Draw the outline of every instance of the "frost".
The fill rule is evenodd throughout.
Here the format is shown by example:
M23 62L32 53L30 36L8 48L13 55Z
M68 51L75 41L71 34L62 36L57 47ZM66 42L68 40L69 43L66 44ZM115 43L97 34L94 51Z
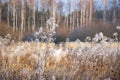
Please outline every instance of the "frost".
M99 40L99 35L97 34L95 34L95 37L91 40L94 42L98 42Z
M113 36L117 37L118 35L118 33L116 32L112 34L114 35Z
M118 41L118 33L116 31L114 34L113 32L114 41Z
M78 39L74 42L79 43L81 42L80 39Z
M55 57L57 61L60 61L62 57L64 57L66 54L61 48L59 49L54 50L53 56Z
M91 41L91 37L87 36L85 40L86 42L90 42Z
M119 30L120 30L120 26L116 26L116 29Z
M55 31L56 27L57 27L59 26L55 23L54 23L55 22L54 19L55 18L52 18L48 19L46 23L46 27L44 28L40 27L38 31L34 33L35 38L38 39L43 42L52 42L56 39L54 37L56 33ZM55 24L55 26L53 26L53 23Z
M0 66L1 71L0 74L4 74L6 80L11 73L13 75L11 79L17 80L19 79L14 79L14 77L21 78L21 80L44 80L48 79L49 80L53 79L54 80L58 79L59 80L59 78L64 80L68 79L69 80L76 80L76 77L80 78L77 80L84 80L88 79L99 80L101 76L102 80L107 80L111 79L112 74L110 73L111 69L117 72L115 75L119 75L118 72L120 72L119 68L120 54L120 43L118 42L112 42L112 40L115 41L115 39L110 39L107 37L101 32L96 34L94 38L92 39L90 37L86 37L86 42L82 42L78 39L74 42L70 42L68 37L65 42L59 43L60 44L56 44L52 41L56 40L53 37L55 33L55 27L51 28L50 27L50 25L52 25L51 21L55 22L51 19L46 23L48 24L46 28L40 28L39 31L33 35L37 38L32 42L19 42L14 45L12 45L11 39L12 39L9 34L4 38L0 37L0 55L1 53L0 60ZM116 33L114 33L114 37L115 36L119 35ZM101 75L101 72L105 72L104 75ZM111 40L111 42L107 42L107 40ZM5 45L9 43L9 47ZM50 29L51 30L47 30L49 27ZM88 42L92 40L93 42ZM39 41L44 41L42 42Z
M68 38L66 38L66 42L70 42L70 39Z
M2 45L6 46L12 44L14 44L15 41L13 40L10 34L7 34L4 38L0 37L0 43L2 43Z
M99 35L99 40L103 40L104 38L104 36L102 32L100 32Z
M119 43L109 43L104 44L89 42L79 42L79 40L75 42L70 42L57 44L53 43L32 42L18 43L15 45L10 45L10 47L6 47L5 49L1 51L1 54L5 54L3 57L2 63L5 63L0 65L4 68L5 68L5 71L10 70L11 70L10 72L12 73L12 70L18 72L19 72L19 75L16 74L18 73L11 74L18 77L21 77L22 75L22 79L26 79L31 80L31 79L36 80L57 79L61 76L61 79L68 79L75 78L75 80L76 80L76 76L81 78L82 80L83 75L80 75L84 73L84 78L88 78L88 74L89 76L90 74L89 79L92 79L94 75L95 77L95 79L96 80L97 79L98 80L100 75L103 79L107 79L112 76L109 73L112 67L115 71L119 71L119 64L120 54ZM108 73L104 73L104 74L102 77L99 73L98 76L96 76L95 75L96 74L96 70L100 72L100 73L103 71L108 71ZM8 76L7 72L5 72L3 71L6 77L7 76ZM9 67L5 67L6 65L10 65ZM108 77L108 78L104 77L107 75ZM101 69L101 68L105 68L106 69ZM44 47L44 49L41 48ZM117 72L116 75L118 75ZM77 72L80 71L79 73ZM35 77L34 79L32 78ZM1 56L0 58L1 60Z
M97 43L98 42L104 43L109 39L105 36L104 35L101 31L99 34L95 34L94 39L93 37L92 41Z
M17 46L16 49L15 49L13 54L15 55L13 56L20 56L24 53L21 53L25 50L23 46Z
M56 76L54 75L52 75L52 80L56 80Z

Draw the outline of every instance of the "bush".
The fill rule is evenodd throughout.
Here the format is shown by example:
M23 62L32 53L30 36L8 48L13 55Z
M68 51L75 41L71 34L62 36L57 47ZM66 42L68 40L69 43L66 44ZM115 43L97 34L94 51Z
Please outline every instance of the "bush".
M68 26L64 25L61 25L63 26L58 26L60 27L56 28L56 33L55 38L56 38L55 42L58 43L64 41L66 41L66 38L68 38L70 33L70 30Z
M102 22L96 22L92 23L93 24L86 26L88 27L81 27L78 29L77 27L75 30L71 31L70 36L69 37L71 41L75 41L76 39L80 39L81 41L85 41L85 38L89 36L92 38L93 38L96 33L104 32L103 33L104 35L108 37L112 37L112 34L115 32L117 32L115 28L116 26L110 23L103 24Z
M33 34L29 33L24 33L24 34L21 40L25 42L26 41L30 42L30 41L34 40L33 41L35 40L35 36Z
M4 38L7 34L11 34L12 38L15 38L13 39L18 40L19 37L19 33L17 32L13 32L11 25L8 29L8 25L5 23L0 23L0 36Z

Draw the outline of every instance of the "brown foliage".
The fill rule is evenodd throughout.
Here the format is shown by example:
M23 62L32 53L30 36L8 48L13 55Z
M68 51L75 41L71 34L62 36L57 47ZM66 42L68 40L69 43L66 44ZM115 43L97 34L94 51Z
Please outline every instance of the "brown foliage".
M1 37L5 37L7 34L11 34L12 37L16 40L18 40L19 34L19 32L15 31L17 32L13 32L13 30L11 26L9 28L7 24L2 22L1 24L0 22L0 35Z
M119 50L117 53L116 51L120 46L118 48L119 43L111 43L105 44L102 46L98 48L98 50L93 51L94 54L90 53L89 50L91 51L92 48L89 49L89 46L93 47L97 47L98 44L86 43L71 43L73 42L67 43L63 46L62 45L63 50L67 48L69 49L68 54L64 56L62 56L60 60L57 61L57 57L55 57L51 54L55 54L49 51L53 49L59 49L58 45L56 45L51 43L45 44L47 43L37 43L31 42L33 43L19 43L15 45L10 45L7 49L2 49L2 51L0 53L0 78L1 76L2 74L2 78L0 80L3 80L3 78L6 80L39 80L39 76L40 78L41 76L42 71L41 70L42 64L44 64L44 68L42 68L42 69L44 72L44 78L48 80L52 80L52 78L53 74L56 78L56 79L60 80L64 78L66 78L66 80L84 80L88 79L93 80L100 80L109 79L116 80L120 79L119 75L120 75L120 59ZM78 52L74 51L73 55L71 50L73 50L76 46L79 50L80 49L84 46L85 46L83 51L81 54L82 55L77 56ZM42 61L43 56L40 56L40 54L45 54L45 59L44 57L45 62L43 63L42 63L43 59ZM18 51L18 46L23 48L21 49L23 50ZM40 51L36 49L38 49L39 47ZM88 48L88 52L86 48ZM43 46L44 48L44 49L42 48ZM108 54L108 55L104 55L106 54ZM15 51L17 50L18 52ZM103 53L102 55L100 54ZM110 49L110 53L109 51Z
M116 25L114 25L111 23L107 23L107 21L104 25L102 21L96 21L98 20L94 21L90 24L86 25L86 27L84 27L76 28L75 30L71 31L70 36L70 40L76 40L78 38L83 41L84 41L87 36L91 37L92 39L96 33L98 33L102 32L105 36L110 37L112 37L113 33L117 32L116 27Z
M67 37L68 39L70 32L70 31L69 27L65 25L61 25L63 26L59 26L56 30L56 40L57 38L56 42L65 41Z

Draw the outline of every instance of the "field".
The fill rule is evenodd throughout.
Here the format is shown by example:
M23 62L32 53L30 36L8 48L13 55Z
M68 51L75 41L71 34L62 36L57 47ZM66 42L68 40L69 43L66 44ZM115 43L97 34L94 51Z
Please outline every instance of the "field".
M57 44L53 43L33 42L19 42L15 44L15 43L8 46L5 46L0 43L0 80L120 80L120 43L118 42L106 42L102 43L86 42L81 42L77 41L75 42L68 42Z
M120 0L0 0L0 80L120 80Z

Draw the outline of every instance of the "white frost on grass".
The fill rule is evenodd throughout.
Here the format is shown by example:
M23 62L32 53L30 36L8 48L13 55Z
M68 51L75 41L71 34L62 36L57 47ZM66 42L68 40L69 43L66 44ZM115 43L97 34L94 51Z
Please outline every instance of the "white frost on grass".
M56 61L60 61L63 56L64 58L67 54L68 50L65 51L61 48L57 49L54 49L53 51L53 55L56 60Z
M119 30L120 30L120 26L116 26L116 29Z
M10 47L6 47L7 49L1 54L5 53L8 57L8 60L11 64L20 64L21 59L20 56L23 57L25 56L26 60L31 60L26 63L26 62L27 61L23 61L26 65L27 63L31 64L32 63L32 67L34 67L35 68L30 70L34 70L33 72L39 76L37 76L40 80L44 80L45 78L44 73L45 75L46 68L50 69L47 67L46 67L47 65L51 67L57 67L51 71L57 71L57 70L64 69L67 63L67 66L70 66L71 71L69 72L72 72L73 77L75 77L74 74L81 76L82 75L77 74L75 70L79 69L84 70L85 66L84 68L85 64L87 68L86 71L81 72L89 75L91 74L90 72L93 68L94 65L98 65L97 64L102 62L104 66L108 63L108 66L110 67L114 66L112 64L118 64L116 63L119 58L118 56L120 55L119 46L120 48L119 43L105 43L107 44L96 43L90 42L92 43L84 42L85 43L81 42L77 41L78 42L70 42L57 44L57 45L53 43L47 43L33 42L27 43L29 42L23 43L19 43ZM24 77L27 77L27 79L30 79L32 75L29 69L25 68L22 68L20 71L21 75L22 73ZM56 74L53 72L50 77L53 79L55 79L57 78L57 74ZM46 48L42 49L43 45ZM58 67L60 67L60 69L55 69ZM62 77L68 78L66 76L66 75ZM86 74L85 77L88 77ZM29 54L29 56L27 55L25 54ZM10 56L11 54L12 56L12 57ZM105 73L106 75L108 74L106 73ZM50 63L48 62L51 61ZM60 71L63 72L65 71ZM33 62L31 62L32 60ZM109 70L111 69L107 69ZM52 70L48 70L50 71ZM110 77L109 75L108 77ZM66 61L63 61L64 60ZM17 63L16 62L17 60ZM112 60L112 63L111 62ZM21 65L22 67L22 64ZM59 64L61 65L58 65ZM90 77L91 79L91 76Z
M13 55L16 56L20 56L24 54L25 53L23 53L25 49L24 48L23 46L17 46L15 50L14 51Z

